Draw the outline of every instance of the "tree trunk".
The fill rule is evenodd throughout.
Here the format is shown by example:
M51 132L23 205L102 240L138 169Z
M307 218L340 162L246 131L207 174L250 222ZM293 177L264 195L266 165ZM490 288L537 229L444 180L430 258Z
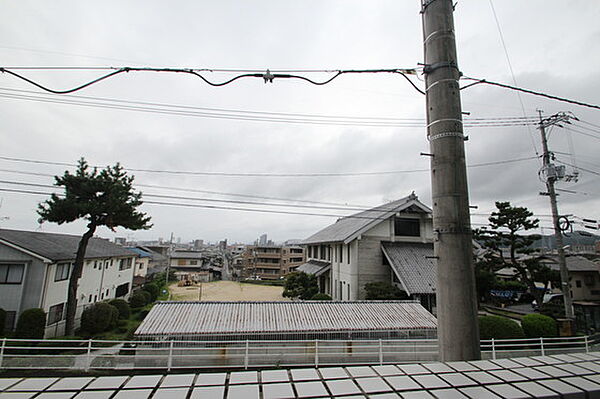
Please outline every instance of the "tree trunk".
M85 255L89 240L93 235L97 226L91 222L88 226L88 231L84 233L79 243L75 261L71 273L69 280L66 310L66 314L65 335L69 336L74 335L75 319L77 308L77 290L78 282L82 274Z

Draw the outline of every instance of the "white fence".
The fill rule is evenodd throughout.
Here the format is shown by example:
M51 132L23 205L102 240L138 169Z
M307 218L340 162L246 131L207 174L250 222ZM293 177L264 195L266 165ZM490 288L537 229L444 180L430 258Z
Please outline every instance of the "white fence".
M117 341L91 340L43 340L35 341L3 338L0 342L0 369L107 370L148 369L156 370L217 368L237 369L304 366L313 366L410 363L438 361L438 340L430 339L402 340L368 340L332 341L318 340L296 341L238 341L216 342L188 341ZM485 340L481 342L482 358L491 359L510 357L545 355L574 352L588 352L595 349L600 343L600 337L581 336L580 337L495 340Z

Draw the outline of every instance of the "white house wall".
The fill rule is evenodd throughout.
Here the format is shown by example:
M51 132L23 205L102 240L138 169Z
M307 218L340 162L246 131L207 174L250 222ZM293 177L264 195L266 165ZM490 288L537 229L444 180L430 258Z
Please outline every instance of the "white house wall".
M40 306L41 297L45 265L43 261L39 259L5 245L0 245L0 263L22 263L25 265L24 272L21 284L0 284L0 307L6 311L12 311L16 312L17 317L23 310Z
M124 270L119 270L119 263L122 258L106 258L102 259L90 260L85 261L81 278L78 283L76 320L79 320L85 307L93 303L115 298L116 288L123 284L129 284L129 293L131 290L135 261L132 257L132 267ZM68 284L68 280L55 281L56 272L59 262L49 265L46 280L46 294L43 303L43 309L48 315L50 307L60 304L65 303L63 310L63 320L46 327L46 337L64 334L64 319L66 315L66 307ZM128 295L122 298L126 299Z

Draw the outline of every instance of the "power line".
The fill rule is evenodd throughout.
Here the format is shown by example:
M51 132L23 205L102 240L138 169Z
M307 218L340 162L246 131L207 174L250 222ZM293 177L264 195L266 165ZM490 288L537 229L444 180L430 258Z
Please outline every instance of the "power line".
M415 90L424 95L426 93L408 78L407 74L416 74L416 69L412 68L376 69L348 70L341 70L331 71L334 75L320 82L301 75L296 75L289 73L274 73L270 71L255 73L243 73L223 81L218 82L209 80L201 74L212 71L205 69L160 68L146 67L123 67L119 68L99 77L75 87L61 90L49 88L6 67L0 67L0 72L9 74L17 78L48 92L55 94L69 94L83 89L107 79L123 73L136 72L152 72L173 73L188 74L199 78L207 84L214 87L219 87L227 85L240 79L249 78L259 78L267 82L273 83L274 79L298 79L319 86L328 84L340 76L346 74L366 74L389 73L401 75Z
M215 108L201 107L137 101L122 100L109 98L69 95L62 95L58 97L51 97L35 91L0 88L0 97L4 98L49 103L140 112L217 119L271 122L302 124L374 127L424 127L425 123L423 118L364 117L354 116L340 116L273 112ZM503 118L469 118L464 122L464 126L475 127L501 127L530 125L536 123L535 117L505 117Z
M491 81L484 79L473 78L464 76L460 79L470 80L475 82L462 87L459 90L463 90L476 85L481 84L486 84L490 85L518 91L559 101L577 105L590 108L600 109L599 105L592 104L552 95L546 93L540 92L518 87L496 82Z
M187 175L213 176L228 177L283 177L287 178L308 177L341 177L364 176L387 175L413 173L429 172L429 169L396 170L392 171L360 172L329 172L307 173L246 173L224 172L186 171L163 170L151 169L125 168L123 169L133 172L138 172L164 174ZM36 160L12 157L0 156L0 160L25 163L53 165L60 166L76 167L78 165L73 163L50 161ZM536 159L536 156L525 157L505 160L493 161L468 165L468 167L472 168L519 162ZM95 166L94 167L99 168L102 166Z
M504 38L500 23L493 4L493 0L489 0L491 8L496 24L499 34L502 46L503 47L507 62L514 86L518 86L517 82L508 51ZM529 126L527 128L535 154L539 156L539 153L536 146L532 131ZM524 103L520 92L516 92L517 96L519 100L523 115L525 116L526 114Z

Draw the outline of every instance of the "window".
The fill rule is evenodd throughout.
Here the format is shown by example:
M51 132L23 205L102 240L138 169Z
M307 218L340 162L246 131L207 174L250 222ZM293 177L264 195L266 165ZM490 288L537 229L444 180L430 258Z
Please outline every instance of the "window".
M91 303L92 301L92 294L90 294L89 297L88 302Z
M106 296L109 296L109 289L107 289L106 292Z
M395 236L420 237L420 219L402 218L395 218L394 223Z
M576 285L577 288L581 288L582 287L582 283L581 280L577 280L575 281Z
M0 284L21 284L23 276L25 264L0 264Z
M190 265L197 265L198 261L197 263L197 260L190 260Z
M56 267L55 277L54 280L55 282L67 280L69 277L70 266L72 266L68 263L58 263Z
M347 246L347 263L350 264L351 252L350 242Z
M105 268L106 270L109 266L109 262L108 259L105 263Z
M347 299L350 300L350 284L348 284L347 287Z
M128 294L129 292L129 283L125 283L116 287L115 296L117 298L122 297Z
M132 259L130 258L126 258L124 259L120 259L119 270L123 270L131 268L132 264Z
M63 316L63 310L65 303L60 303L62 304L55 305L50 307L48 313L48 319L47 324L48 326L56 323L62 320Z
M15 326L16 316L16 311L6 311L6 315L5 322L4 331L7 332L13 331Z

